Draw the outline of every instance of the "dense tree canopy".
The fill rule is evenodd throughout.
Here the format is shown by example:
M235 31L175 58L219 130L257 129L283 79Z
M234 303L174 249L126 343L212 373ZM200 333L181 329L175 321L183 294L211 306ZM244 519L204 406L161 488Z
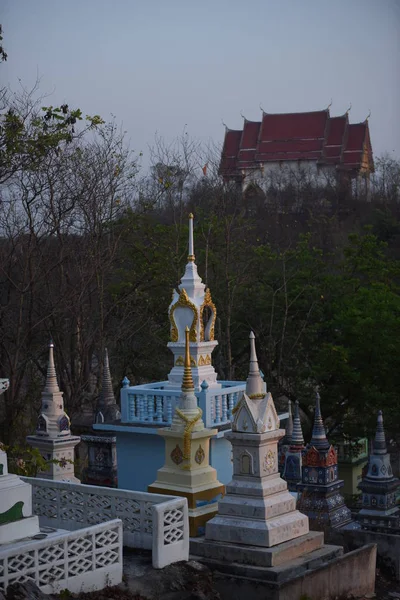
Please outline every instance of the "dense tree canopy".
M196 256L200 274L211 290L218 313L216 334L219 344L212 358L221 379L245 379L248 365L248 332L255 330L261 367L272 394L299 400L306 413L311 413L316 389L321 393L323 412L330 430L342 429L355 436L373 432L378 407L384 409L386 429L395 437L400 416L397 394L400 387L400 316L399 275L398 164L382 158L382 173L369 204L362 197L355 202L318 186L270 192L272 196L261 199L255 194L243 194L218 178L216 157L182 135L174 146L167 146L158 138L152 153L153 167L147 176L138 174L137 161L115 123L104 123L100 117L84 117L78 108L45 106L35 90L15 93L3 89L0 126L0 375L10 378L10 390L0 398L0 437L5 443L32 430L32 423L38 411L50 336L55 342L57 371L69 413L73 415L93 405L101 379L101 355L108 346L115 386L126 374L133 384L166 377L172 360L166 346L169 336L167 312L172 290L182 276L187 254L187 215L194 211Z

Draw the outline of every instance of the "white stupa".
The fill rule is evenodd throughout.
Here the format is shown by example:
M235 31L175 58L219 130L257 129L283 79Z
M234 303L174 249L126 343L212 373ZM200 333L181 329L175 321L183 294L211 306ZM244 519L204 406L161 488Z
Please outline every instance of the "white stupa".
M41 410L38 420L35 434L27 437L27 442L33 447L38 449L46 461L57 461L48 463L47 471L40 473L40 477L50 479L81 483L74 475L74 448L80 441L80 437L71 435L70 420L64 409L63 394L59 389L54 362L54 345L51 341L49 348L49 358L46 381L42 394L42 403Z
M216 316L216 308L212 300L210 291L205 285L198 274L195 261L193 233L193 214L189 214L189 249L188 260L185 271L177 290L173 290L172 301L169 308L169 313L171 340L168 345L174 355L174 365L168 376L168 389L181 390L184 366L185 340L185 328L189 327L190 355L191 367L195 391L200 391L202 382L206 382L209 388L217 389L221 388L221 384L217 382L217 375L212 365L211 355L218 343L214 338L214 331Z
M6 452L2 448L0 443L0 544L16 541L20 539L40 534L38 517L32 515L32 489L30 485L24 482L16 475L8 473L8 465ZM8 379L0 379L0 395L8 389L9 385Z

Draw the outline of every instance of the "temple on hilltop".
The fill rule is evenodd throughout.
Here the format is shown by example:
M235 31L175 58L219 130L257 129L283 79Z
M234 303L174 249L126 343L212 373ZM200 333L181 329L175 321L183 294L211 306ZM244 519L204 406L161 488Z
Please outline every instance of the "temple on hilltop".
M174 289L168 311L170 330L170 340L168 346L173 356L172 367L165 381L134 385L125 377L122 383L121 396L121 420L106 420L93 424L94 431L109 432L116 436L118 463L118 484L120 488L144 491L154 482L157 472L164 463L165 453L164 439L156 432L172 425L174 413L181 399L185 360L186 327L189 331L189 356L195 396L202 413L205 428L216 432L209 442L209 465L218 471L218 479L223 484L228 483L232 476L231 445L224 435L231 429L233 410L245 388L245 382L218 380L212 361L212 353L218 342L215 338L215 325L217 310L212 298L211 291L199 276L195 260L193 226L193 215L189 214L188 256L184 274L178 287ZM286 419L288 415L284 413L279 418Z
M243 128L239 130L226 128L220 165L220 173L226 181L238 182L244 192L250 187L255 187L265 193L273 180L283 168L294 171L300 168L307 169L322 183L333 176L340 184L355 180L361 189L368 193L370 173L374 173L374 166L368 119L360 123L349 123L348 110L344 115L331 117L329 109L312 112L272 114L263 111L261 121L250 121L244 118Z

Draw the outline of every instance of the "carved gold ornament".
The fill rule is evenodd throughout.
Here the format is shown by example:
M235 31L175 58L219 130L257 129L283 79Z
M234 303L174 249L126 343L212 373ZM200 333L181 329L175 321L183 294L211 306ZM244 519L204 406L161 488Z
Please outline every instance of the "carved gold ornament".
M265 456L264 459L264 463L263 470L267 472L271 472L271 470L273 470L275 463L275 458L274 454L270 449Z
M182 463L183 461L183 453L178 444L176 446L172 451L170 455L171 458L174 463L178 465Z
M201 465L205 458L205 453L201 445L199 445L199 447L196 452L195 455L195 460L197 464Z
M200 356L198 364L201 366L211 365L211 359L210 355L205 355L207 356Z
M176 359L175 366L184 366L184 358L181 356L180 356ZM197 365L195 360L191 355L190 359L190 363L191 367L196 367ZM199 363L200 365L200 362Z
M197 310L196 305L192 303L187 294L186 290L183 287L176 303L170 308L169 312L169 316L171 328L171 342L178 342L179 335L177 326L174 317L174 312L177 307L187 307L191 309L193 313L193 320L191 325L190 330L189 338L191 342L197 342L196 320L197 322Z
M176 413L186 424L184 431L184 448L183 457L188 460L190 460L191 454L191 440L190 436L193 429L196 423L201 419L202 415L202 410L198 407L198 414L194 418L190 420L180 409L176 408ZM190 469L190 464L184 468Z
M200 341L204 341L205 331L204 332L203 313L204 309L207 305L212 311L212 321L210 329L210 341L214 341L214 333L216 317L216 308L212 300L211 295L209 288L206 288L205 293L204 300L200 308Z

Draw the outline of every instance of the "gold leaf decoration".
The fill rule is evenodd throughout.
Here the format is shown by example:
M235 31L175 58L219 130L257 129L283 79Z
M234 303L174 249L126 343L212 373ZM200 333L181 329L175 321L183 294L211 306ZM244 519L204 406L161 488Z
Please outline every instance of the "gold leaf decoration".
M196 324L198 315L197 308L193 302L189 298L185 289L182 288L177 301L170 309L169 314L170 323L171 327L171 342L178 342L179 337L178 330L174 317L174 311L179 307L186 307L191 309L193 313L193 318L190 330L189 338L191 342L197 342L197 335Z
M202 410L198 407L198 412L196 416L190 420L180 409L176 408L176 414L186 423L184 431L184 448L183 457L190 461L191 453L191 440L190 436L193 429L197 422L201 419L202 415ZM190 469L190 463L184 468Z
M210 329L210 341L214 341L214 335L216 316L216 308L212 300L211 293L209 289L210 288L206 288L205 293L204 300L200 308L200 341L204 341L205 335L204 325L203 320L203 313L206 306L210 308L212 312L212 321Z
M199 447L196 452L195 455L195 462L200 465L204 461L205 455L205 453L201 445L199 445Z

